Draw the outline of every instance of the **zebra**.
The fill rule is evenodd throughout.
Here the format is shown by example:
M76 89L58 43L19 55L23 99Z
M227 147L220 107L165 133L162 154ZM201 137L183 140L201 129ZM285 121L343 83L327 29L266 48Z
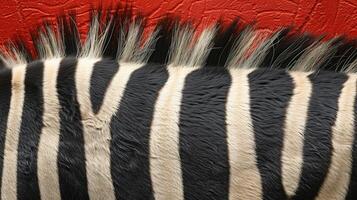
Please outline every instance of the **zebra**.
M227 27L218 22L198 33L192 22L182 22L170 16L160 21L152 31L145 31L145 17L135 16L131 8L121 9L112 10L98 9L93 10L87 37L82 41L73 12L59 16L56 23L46 22L32 33L33 49L20 39L14 40L2 48L0 78L0 185L1 199L220 199L269 200L292 199L357 199L357 103L356 88L357 51L356 42L342 37L328 40L307 34L292 33L291 29L281 29L270 35L263 34L255 29L254 25L243 25L236 19Z

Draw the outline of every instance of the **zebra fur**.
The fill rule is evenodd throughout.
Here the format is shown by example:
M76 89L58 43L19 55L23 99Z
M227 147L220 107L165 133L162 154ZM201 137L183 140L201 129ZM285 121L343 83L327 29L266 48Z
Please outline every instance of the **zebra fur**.
M342 38L327 41L308 35L292 35L287 28L268 36L257 31L251 26L242 26L236 21L226 28L218 23L197 34L193 25L169 18L160 22L154 30L146 35L144 29L146 23L144 17L135 17L129 8L119 9L114 12L94 10L91 16L92 22L85 41L81 42L73 13L59 17L56 24L45 23L32 35L35 53L20 40L12 42L2 50L0 78L0 144L1 199L253 199L357 199L357 152L356 121L357 105L355 68L357 57L355 42Z
M135 16L131 8L121 6L105 9L94 9L91 14L91 22L85 42L81 42L74 13L70 12L57 18L57 23L45 22L31 33L34 46L30 46L19 36L2 47L1 60L4 64L3 66L11 67L37 60L69 56L78 57L109 58L124 62L145 63L152 63L197 66L207 65L211 66L255 68L275 68L292 69L305 71L328 70L344 72L345 71L353 71L357 57L356 48L357 44L355 40L349 40L342 36L328 40L321 37L317 37L307 34L292 33L290 28L281 29L270 35L254 29L253 25L244 26L235 20L227 27L218 22L205 29L197 35L195 26L190 22L181 22L173 17L167 17L161 20L151 32L144 31L146 22L143 16ZM187 49L183 53L181 49Z

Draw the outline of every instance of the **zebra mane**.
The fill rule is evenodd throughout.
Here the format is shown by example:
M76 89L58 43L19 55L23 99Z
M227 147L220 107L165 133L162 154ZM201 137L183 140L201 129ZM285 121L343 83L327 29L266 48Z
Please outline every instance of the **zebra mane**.
M53 58L71 57L84 58L101 58L106 57L122 62L145 63L155 63L179 66L214 66L248 68L257 68L261 67L308 71L325 70L348 72L357 72L357 41L348 39L342 36L327 40L324 36L317 37L307 33L294 33L292 28L282 28L269 35L257 30L253 24L243 25L238 18L228 25L224 25L220 20L199 32L192 22L181 22L179 18L171 16L167 16L158 23L152 31L145 30L147 19L142 15L135 15L131 7L126 5L108 9L98 8L91 11L90 22L85 40L81 41L80 34L76 20L76 13L71 11L59 16L55 22L45 22L38 26L34 31L30 31L33 46L29 46L27 42L19 37L9 42L1 48L0 66L10 68L17 65L24 64L37 60L43 60Z

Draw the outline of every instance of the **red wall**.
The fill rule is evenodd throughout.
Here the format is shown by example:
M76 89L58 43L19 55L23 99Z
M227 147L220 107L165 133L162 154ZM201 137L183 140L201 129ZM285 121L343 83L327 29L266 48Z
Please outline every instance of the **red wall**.
M149 25L151 26L162 16L166 13L173 13L184 18L190 18L202 24L203 26L222 16L225 21L229 21L238 15L245 22L257 21L257 25L261 29L271 30L283 25L289 25L294 24L297 30L306 31L316 34L322 34L326 33L329 37L344 34L351 38L357 38L357 0L130 0L126 0L133 5L135 10L139 10L150 16ZM61 11L75 8L79 14L79 25L81 30L85 29L88 21L88 12L90 8L89 2L101 2L90 0L7 0L1 3L0 10L0 43L2 43L15 33L25 36L29 28L33 28L37 24L44 18L52 19ZM117 1L111 0L102 0L104 6Z

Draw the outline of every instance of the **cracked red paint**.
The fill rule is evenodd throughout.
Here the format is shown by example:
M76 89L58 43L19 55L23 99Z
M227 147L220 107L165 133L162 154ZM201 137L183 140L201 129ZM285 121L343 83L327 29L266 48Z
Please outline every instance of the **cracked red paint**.
M281 26L293 25L298 31L306 31L315 34L325 34L329 37L340 35L346 35L351 38L357 38L357 0L252 0L161 0L130 0L129 2L133 5L135 11L140 11L149 16L149 21L148 26L152 26L163 16L168 13L174 14L186 19L191 19L199 24L203 27L222 17L226 23L238 16L246 23L256 21L258 28L266 30L274 30ZM89 3L93 4L93 0L6 0L0 8L0 44L7 40L16 33L28 38L27 31L45 19L51 20L63 10L76 9L79 14L79 29L84 30L88 24L88 12L91 6ZM95 1L96 3L101 2L104 7L118 1L110 0Z

